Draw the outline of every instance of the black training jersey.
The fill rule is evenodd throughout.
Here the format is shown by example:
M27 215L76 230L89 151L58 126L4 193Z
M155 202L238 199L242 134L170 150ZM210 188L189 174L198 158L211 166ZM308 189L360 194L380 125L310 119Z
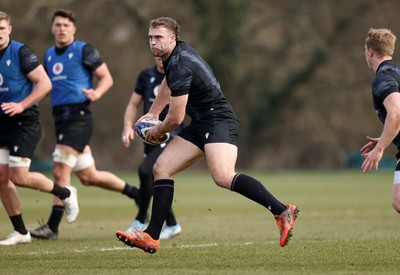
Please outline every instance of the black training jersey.
M159 87L164 77L164 75L157 70L156 65L151 67L147 68L140 72L136 81L135 92L143 97L143 101L144 113L148 112L158 93ZM164 120L167 113L168 113L168 109L169 105L167 105L164 109L159 116L159 120Z
M198 120L210 117L229 118L237 119L233 110L223 93L218 82L215 77L212 70L206 62L201 58L197 52L183 41L177 41L176 46L168 60L163 62L166 75L166 79L171 92L172 97L188 94L188 101L186 109L186 113L194 120Z
M384 123L387 115L387 112L385 108L383 103L388 95L395 92L399 92L400 74L400 68L398 67L391 61L385 61L380 64L376 72L376 76L372 84L372 94L374 107L378 116L382 123ZM400 147L400 135L399 133L393 141L393 143L398 147Z

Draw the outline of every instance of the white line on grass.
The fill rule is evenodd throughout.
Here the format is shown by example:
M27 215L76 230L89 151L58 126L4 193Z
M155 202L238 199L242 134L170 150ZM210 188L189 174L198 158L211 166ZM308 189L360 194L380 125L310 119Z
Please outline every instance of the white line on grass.
M181 248L189 249L192 248L198 248L224 246L245 246L252 245L255 243L251 242L247 242L240 244L241 243L231 244L225 244L221 245L217 243L199 244L186 244L171 246L173 245L167 246L162 246L162 249ZM71 252L80 253L84 253L94 251L100 251L104 252L113 251L128 250L133 248L126 246L122 246L124 247L110 247L96 248L92 250L90 249L75 249ZM45 254L43 255L65 252L65 251L54 252L46 251L26 251L28 252L10 253L8 254L21 255L36 255Z

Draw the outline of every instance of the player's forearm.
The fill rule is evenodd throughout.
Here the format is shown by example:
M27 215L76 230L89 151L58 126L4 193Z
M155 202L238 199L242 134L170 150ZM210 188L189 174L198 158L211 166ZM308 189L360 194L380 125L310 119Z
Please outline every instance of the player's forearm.
M151 106L148 113L150 113L155 115L158 117L159 114L163 111L165 107L168 103L170 99L170 93L169 89L167 90L162 90L160 89L158 94Z
M45 78L43 81L40 81L36 83L30 95L25 98L20 102L24 107L25 110L41 100L50 92L51 88L51 83L48 79L48 82Z
M169 113L164 120L161 125L162 134L163 133L171 132L173 131L179 127L182 124L183 120L184 119L177 116L174 116Z
M129 104L126 109L125 111L124 118L124 128L131 128L134 122L135 116L136 118L137 109L130 104Z
M400 122L399 124L400 118L400 114L389 114L386 118L383 130L378 142L376 145L376 148L382 151L383 151L391 144L394 139L398 134L400 130Z
M100 98L106 93L110 90L113 84L113 80L111 75L105 75L105 76L99 79L96 88L94 89L97 94L98 94L99 98Z

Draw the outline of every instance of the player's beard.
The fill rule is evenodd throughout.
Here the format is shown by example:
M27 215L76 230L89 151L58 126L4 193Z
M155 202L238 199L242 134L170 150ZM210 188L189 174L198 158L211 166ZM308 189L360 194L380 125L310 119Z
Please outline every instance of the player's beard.
M152 48L151 49L151 50L153 54L153 56L157 57L161 57L162 55L162 51L158 49Z

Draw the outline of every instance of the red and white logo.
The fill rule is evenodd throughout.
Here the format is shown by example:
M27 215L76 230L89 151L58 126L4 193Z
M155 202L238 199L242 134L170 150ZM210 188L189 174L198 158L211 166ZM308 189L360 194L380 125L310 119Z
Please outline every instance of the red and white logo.
M52 70L55 75L58 75L62 73L63 69L63 64L60 62L58 62L54 64Z

